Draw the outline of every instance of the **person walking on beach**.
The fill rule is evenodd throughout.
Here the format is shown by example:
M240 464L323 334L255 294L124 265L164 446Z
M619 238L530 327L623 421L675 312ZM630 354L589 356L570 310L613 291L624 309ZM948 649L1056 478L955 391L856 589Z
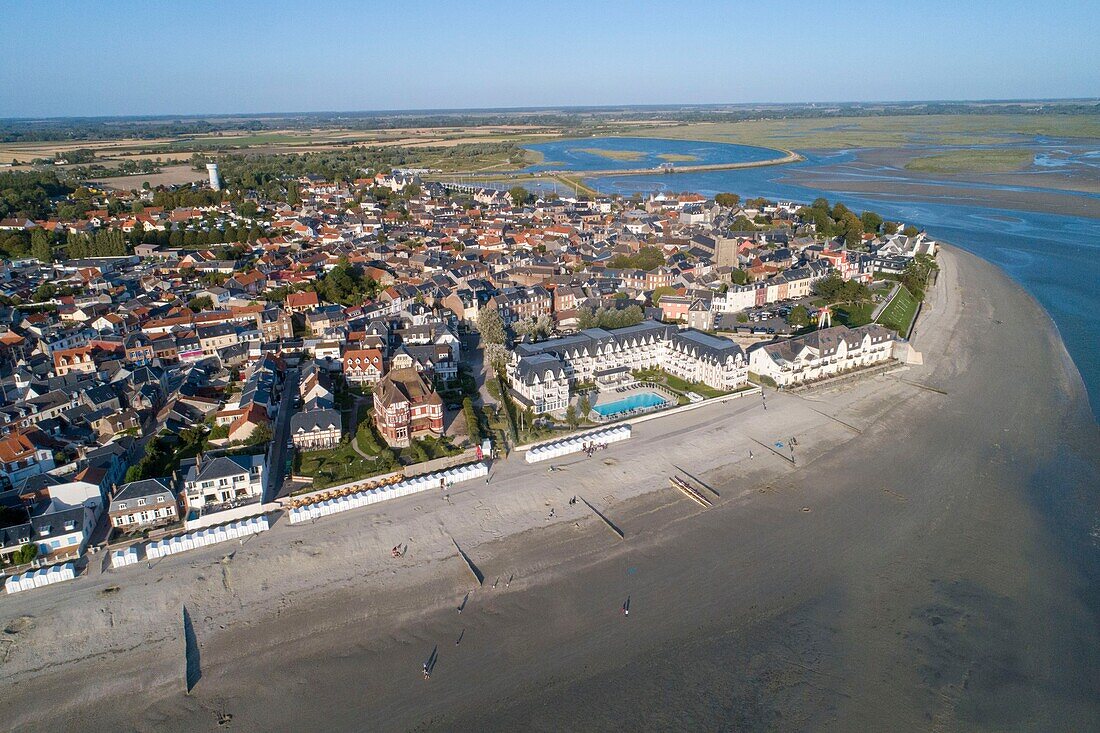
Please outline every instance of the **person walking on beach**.
M752 450L750 448L749 455L750 459L754 459L754 455Z

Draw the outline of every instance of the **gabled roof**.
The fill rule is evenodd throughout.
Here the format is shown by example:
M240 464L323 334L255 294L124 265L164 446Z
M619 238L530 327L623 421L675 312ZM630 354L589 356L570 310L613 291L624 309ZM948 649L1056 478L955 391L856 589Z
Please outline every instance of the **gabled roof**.
M112 500L112 508L115 502L133 500L139 498L153 496L160 494L168 494L174 497L174 493L170 487L171 479L164 477L141 480L124 484Z

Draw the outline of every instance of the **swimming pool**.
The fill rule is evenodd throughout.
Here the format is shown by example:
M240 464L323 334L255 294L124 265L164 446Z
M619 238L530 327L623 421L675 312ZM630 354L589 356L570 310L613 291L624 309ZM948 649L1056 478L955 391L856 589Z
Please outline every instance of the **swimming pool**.
M645 408L663 405L667 400L652 392L640 392L618 401L594 406L592 409L599 414L606 417L615 415L639 408Z

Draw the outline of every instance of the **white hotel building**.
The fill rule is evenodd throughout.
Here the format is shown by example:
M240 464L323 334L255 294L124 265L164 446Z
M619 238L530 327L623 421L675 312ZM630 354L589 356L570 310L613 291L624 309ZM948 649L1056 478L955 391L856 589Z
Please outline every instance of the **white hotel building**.
M892 358L896 334L878 324L870 324L853 329L840 325L818 330L803 336L753 347L749 350L749 369L755 373L772 379L780 387L804 383L830 376L852 369L884 362Z
M747 383L748 362L742 348L730 340L689 329L681 331L674 326L647 321L636 325L615 330L589 329L567 336L535 343L518 345L513 351L507 371L512 391L524 404L538 412L559 412L567 408L571 386L578 382L592 382L641 369L660 368L687 381L701 382L716 389L731 391Z

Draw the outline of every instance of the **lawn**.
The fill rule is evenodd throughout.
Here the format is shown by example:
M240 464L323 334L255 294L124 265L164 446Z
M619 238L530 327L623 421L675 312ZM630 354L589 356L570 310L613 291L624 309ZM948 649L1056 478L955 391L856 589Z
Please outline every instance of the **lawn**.
M323 451L297 452L295 456L295 474L313 477L313 487L318 489L353 481L396 470L399 466L392 462L392 454L384 454L373 460L366 460L356 452L349 443L342 443L334 449Z
M844 325L853 328L868 324L872 322L872 315L875 307L873 303L867 302L865 303L860 303L840 305L833 308L833 319L834 323Z
M632 373L638 379L658 382L667 386L675 392L685 395L689 392L693 392L707 399L726 395L730 392L718 390L705 384L696 382L689 382L658 368L659 369L639 370Z
M891 302L885 307L879 317L878 322L884 326L894 330L904 337L908 332L920 302L902 285Z
M453 445L449 437L439 439L429 436L413 440L410 447L402 449L400 453L400 459L403 464L408 465L459 454L463 450Z

